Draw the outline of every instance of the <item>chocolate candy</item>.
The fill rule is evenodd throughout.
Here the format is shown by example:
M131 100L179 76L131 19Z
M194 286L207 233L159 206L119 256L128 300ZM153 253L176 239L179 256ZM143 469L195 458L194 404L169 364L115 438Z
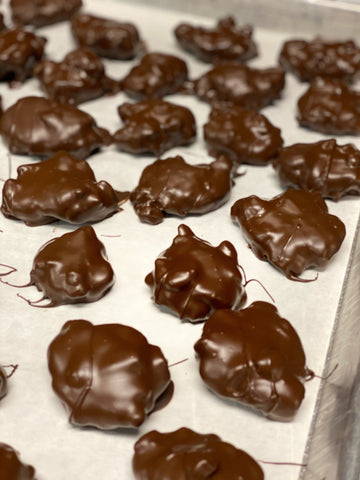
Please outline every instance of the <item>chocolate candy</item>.
M186 63L178 57L171 55L156 52L147 54L143 56L139 64L133 67L128 74L122 81L122 86L125 92L129 95L140 99L149 98L161 98L166 95L178 92L188 78L188 72Z
M301 40L290 40L284 43L280 55L279 62L286 70L290 71L294 74L302 81L310 81L317 76L329 77L350 81L360 70L360 49L353 41L335 42L328 42L317 38L311 41Z
M243 234L254 254L261 260L267 261L282 271L288 279L297 280L304 270L312 266L324 267L332 257L339 249L345 236L345 226L338 217L329 214L326 204L319 193L302 190L288 189L287 191L268 201L254 195L239 200L231 207L231 218L242 228Z
M125 126L114 134L114 141L118 148L124 151L137 154L145 153L149 153L159 156L168 150L176 146L191 144L195 140L196 134L196 126L195 119L191 111L185 107L160 100L145 100L135 104L125 103L118 107L118 112Z
M32 1L26 0L10 0L10 6L12 15L12 19L15 24L24 25L30 24L39 27L49 25L70 19L74 13L76 13L82 5L82 0L36 0Z
M0 32L4 31L7 28L4 22L4 16L1 12L0 15Z
M100 58L91 50L85 47L81 47L65 55L63 62L58 63L50 60L45 60L38 63L34 69L34 74L40 81L43 89L50 99L63 103L79 104L102 96L105 94L115 94L120 88L120 84L105 75L104 67Z
M6 396L8 392L7 379L7 375L4 369L0 366L0 400L5 396ZM1 469L1 464L0 467Z
M65 323L59 334L51 343L48 350L48 364L52 379L53 389L63 403L69 415L69 423L80 426L92 426L106 430L122 427L139 427L154 409L159 400L171 383L167 362L159 347L150 345L140 332L131 327L119 324L94 325L86 320L73 320Z
M228 443L222 441L216 434L199 434L187 428L181 428L173 432L167 433L161 433L157 431L151 431L141 437L135 444L135 453L133 459L133 469L136 479L141 480L203 480L207 479L216 480L264 480L264 475L260 466L250 455Z
M4 443L0 443L0 476L1 480L33 480L35 475L35 469L31 466L23 464L20 460L17 451L12 448L11 446Z
M116 191L105 181L97 182L91 167L85 162L79 162L65 152L59 152L54 156L40 163L35 163L19 166L17 179L9 179L4 183L1 211L8 218L20 219L30 226L44 225L58 220L62 220L70 223L77 224L99 221L110 216L119 211L119 206L128 196L128 192L121 193Z
M237 106L227 106L229 107L216 108L211 111L208 122L204 126L204 138L210 155L217 157L222 154L228 156L235 164L246 163L254 165L266 165L272 158L276 156L283 143L280 130L271 124L269 120L263 115Z
M145 281L151 289L155 303L166 306L179 317L194 322L203 320L210 316L214 310L224 308L238 310L246 300L246 295L238 263L237 253L233 245L227 241L223 241L219 246L215 247L203 240L195 236L189 227L181 224L178 228L178 234L169 248L161 253L155 262L155 270L146 276Z
M337 200L346 195L360 195L360 151L353 145L349 144L341 146L337 144L335 139L331 139L309 144L301 143L292 145L281 149L277 158L273 160L273 165L279 176L281 184L285 186L297 187L306 190L319 192L323 197Z
M187 23L183 23L177 26L175 30L175 35L182 48L195 55L201 60L205 62L215 63L219 61L224 61L228 60L235 61L245 61L257 56L257 48L255 43L252 39L252 27L248 26L240 27L236 25L234 18L229 16L220 20L215 28L195 27Z
M342 81L317 77L311 83L310 87L298 101L298 121L301 126L307 127L313 130L328 134L347 134L360 135L360 93L349 89L347 85Z
M255 302L248 307L238 312L223 310L215 312L204 325L202 336L194 346L200 362L200 375L208 387L220 395L256 409L270 419L280 421L291 421L299 408L304 397L305 391L303 384L306 378L312 377L313 373L306 366L306 359L300 339L291 324L285 319L280 317L276 307L266 302Z
M234 63L221 63L195 81L194 87L196 95L202 100L211 103L218 101L241 106L254 110L258 110L273 103L280 96L285 84L285 74L283 69L279 67L260 69L251 68L245 65Z
M72 32L79 45L91 48L94 52L103 57L121 60L127 60L136 56L142 47L137 28L131 23L124 23L111 19L94 16L87 14L78 14L72 18L71 25Z
M181 156L158 160L144 169L140 179L139 184L131 194L130 198L141 221L153 224L157 224L163 221L164 214L171 214L183 217L190 213L203 214L220 207L229 197L232 184L232 162L226 157L222 156L210 164L201 164L193 166L186 163Z
M48 157L61 150L65 150L77 159L83 159L102 146L111 144L112 139L108 131L97 126L93 117L71 105L64 105L48 99L40 97L31 96L22 98L4 112L0 119L0 132L11 153L18 154L36 155L42 157Z

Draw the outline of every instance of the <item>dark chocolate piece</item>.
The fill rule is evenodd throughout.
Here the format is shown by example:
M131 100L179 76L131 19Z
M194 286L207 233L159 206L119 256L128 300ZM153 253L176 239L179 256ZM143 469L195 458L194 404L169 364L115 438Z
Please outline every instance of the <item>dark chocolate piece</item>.
M360 93L352 90L342 81L317 77L311 83L310 87L298 101L298 114L297 118L300 125L322 133L338 135L347 134L360 135Z
M17 154L34 155L42 157L49 157L62 149L78 159L83 159L102 146L111 144L112 139L108 131L97 126L93 117L71 105L63 104L41 97L30 96L22 98L4 112L0 119L0 132L11 153Z
M281 67L277 67L262 69L251 68L245 65L234 63L221 63L195 81L194 87L196 95L202 100L209 103L218 102L222 102L242 106L254 110L258 110L273 103L280 96L285 84L285 72Z
M268 201L254 195L238 200L231 209L232 219L241 227L244 236L255 255L261 260L267 261L282 271L289 279L298 280L303 271L311 266L324 267L332 257L339 249L345 236L345 226L338 217L329 214L326 203L318 193L302 190L288 189L287 191Z
M3 13L0 13L0 32L3 32L7 28L4 22L4 17Z
M291 324L285 319L280 317L275 306L266 302L255 302L248 307L238 312L223 310L215 312L204 325L202 336L194 346L200 361L200 374L205 383L214 391L220 395L256 409L270 419L280 421L292 421L304 397L305 391L303 384L306 379L314 375L306 366L306 359L300 339Z
M73 320L66 322L59 334L51 343L48 350L48 364L52 379L52 387L63 403L69 415L69 423L80 426L92 426L107 430L122 427L138 427L155 408L158 400L171 384L168 366L160 348L149 344L144 336L138 331L131 327L119 324L94 325L86 320Z
M98 98L106 94L114 94L118 92L120 88L120 83L107 77L105 74L104 66L100 58L90 49L83 47L79 48L67 54L60 63L48 60L41 61L34 68L34 76L38 78L41 83L43 89L50 99L63 103L79 104L94 99Z
M178 228L178 234L169 248L161 253L155 262L155 270L146 276L145 281L152 291L153 299L157 304L166 306L180 318L195 322L203 320L210 316L217 309L225 308L239 310L246 299L246 295L238 262L236 250L230 242L224 240L219 246L214 247L207 242L195 236L189 227L181 224Z
M99 55L103 57L121 60L125 60L133 58L137 55L142 48L142 43L140 40L137 28L131 23L125 23L110 19L94 16L87 14L78 14L72 18L71 25L72 33L80 46L89 47Z
M125 103L118 107L118 112L125 125L114 134L114 141L118 148L124 151L137 154L148 153L158 156L162 155L166 151L176 146L191 144L195 140L196 134L196 126L195 119L191 111L185 107L160 100L145 100L135 104Z
M351 144L347 144L342 146L338 145L335 139L331 139L309 144L302 143L296 144L280 149L279 156L273 161L273 165L279 176L281 184L285 186L297 187L306 190L319 192L324 198L330 198L334 200L338 200L345 195L360 195L360 151Z
M226 157L222 156L210 164L188 165L181 156L157 160L143 170L139 184L131 194L130 198L135 210L141 221L153 224L157 224L163 221L164 214L171 214L183 217L190 213L203 214L218 208L228 200L232 184L232 161Z
M0 443L0 476L1 480L33 480L35 475L35 470L32 466L26 465L21 462L19 458L18 452L9 445L4 443Z
M26 25L30 24L39 27L50 25L63 21L68 20L79 10L82 5L82 0L10 0L10 6L12 15L12 19L15 24L22 25Z
M143 436L136 442L133 460L133 471L137 480L204 480L208 479L215 480L264 480L264 475L262 469L252 457L242 450L236 448L232 445L223 441L216 434L200 434L183 427L173 432L167 433L161 433L157 431L151 431Z
M4 369L0 366L0 400L7 395L8 391L7 380L7 375ZM0 470L1 468L1 461L0 463ZM1 479L1 475L0 477Z
M128 196L128 192L121 193L115 191L105 180L97 183L94 173L88 163L78 161L65 152L59 152L54 156L42 162L19 166L17 179L9 179L4 183L1 211L8 218L20 219L30 226L36 226L51 223L57 220L61 220L74 224L79 224L99 221L110 216L119 211L119 206Z
M144 55L138 65L134 66L122 81L123 90L129 95L139 99L152 98L161 98L166 95L172 94L178 92L188 78L188 72L186 63L181 59L172 55L155 52Z
M195 27L187 23L183 23L177 26L175 30L175 35L182 48L198 57L201 61L215 63L219 61L246 61L257 56L258 53L256 45L252 38L252 27L247 25L243 27L237 26L233 17L229 16L219 20L215 28Z
M204 126L204 138L210 155L217 157L222 154L228 156L235 164L246 163L254 165L265 165L276 156L283 143L280 130L271 124L269 120L263 115L237 106L227 106L229 107L216 108L211 111L208 122Z

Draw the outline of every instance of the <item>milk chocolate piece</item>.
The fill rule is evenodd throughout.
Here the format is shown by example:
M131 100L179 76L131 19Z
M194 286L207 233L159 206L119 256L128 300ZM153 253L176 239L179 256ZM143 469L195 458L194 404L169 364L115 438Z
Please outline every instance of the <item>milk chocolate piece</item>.
M112 139L108 131L97 126L93 117L71 105L63 104L41 97L30 96L22 98L4 112L0 119L0 132L4 141L11 153L17 154L32 155L43 157L49 157L62 149L78 159L83 159L102 146L111 144Z
M265 165L276 156L283 143L280 130L271 124L269 120L263 115L237 106L227 106L229 107L216 108L211 111L208 122L204 126L204 137L209 154L216 157L223 154L229 157L235 164L245 163L256 165Z
M175 35L182 48L198 57L201 61L213 63L226 60L243 62L255 57L258 54L256 45L252 38L253 30L251 26L247 26L241 27L237 26L233 17L229 16L219 20L215 28L196 27L186 23L179 24L175 30Z
M280 96L285 84L285 72L281 67L277 67L262 69L251 68L245 65L234 63L221 63L195 81L194 87L196 95L202 100L209 103L218 102L222 102L242 106L254 110L258 110L273 103Z
M79 224L99 221L110 216L119 211L119 205L129 196L128 192L116 192L105 180L97 183L94 173L88 163L78 161L65 152L59 152L54 156L42 162L19 166L17 179L8 179L5 183L3 189L3 198L1 210L5 217L18 219L23 221L30 226L36 226L51 223L57 220L61 220L74 224Z
M303 271L310 267L324 267L339 249L345 236L345 226L338 217L329 214L326 203L317 192L310 192L303 190L288 189L287 191L268 201L254 195L238 200L231 209L232 220L241 227L245 238L254 254L261 260L267 261L282 271L289 279L298 280Z
M12 19L15 24L22 25L26 25L30 24L39 27L49 25L70 19L80 8L82 5L82 0L10 0L10 6L12 15Z
M322 133L338 135L347 134L360 135L360 93L352 90L342 81L317 77L311 83L310 87L298 101L298 121L300 125Z
M43 89L50 99L63 103L79 104L94 99L98 98L106 94L114 94L118 92L120 88L120 83L107 77L105 74L104 66L100 58L90 49L83 47L79 48L67 54L61 62L57 62L46 60L39 62L34 69L34 76L38 78L41 83Z
M165 213L183 217L190 213L203 214L218 208L228 200L232 184L232 161L226 157L222 156L210 164L188 165L180 155L162 160L158 160L144 169L138 185L131 194L130 198L141 221L153 224L157 224L163 221Z
M121 60L127 60L133 58L138 54L142 47L137 28L131 23L125 23L110 19L94 16L87 14L78 14L72 18L71 25L72 32L79 45L91 48L94 52L103 57Z
M151 289L155 303L166 306L180 318L195 322L203 320L210 316L217 309L225 308L239 310L246 299L246 295L242 280L236 250L230 242L224 240L219 246L214 247L207 242L195 236L189 227L181 224L178 228L178 234L169 248L161 253L155 262L155 269L146 276L145 281Z
M73 320L66 322L59 334L51 343L48 350L48 364L52 379L53 389L62 401L69 416L69 423L80 426L92 426L106 430L122 427L139 427L153 410L161 396L171 384L168 366L160 348L149 344L144 336L138 331L131 327L119 324L106 324L94 326L91 322L84 320Z
M129 95L139 99L152 98L161 98L166 95L172 94L178 92L188 78L188 72L186 63L181 59L172 55L155 52L144 55L138 65L134 66L122 81L122 86L125 92Z
M135 104L125 103L118 107L118 112L125 125L114 134L114 141L118 148L124 151L137 154L148 153L158 156L162 155L166 151L176 146L191 144L195 140L196 134L196 126L195 119L191 111L185 107L160 100L145 100Z
M13 449L10 445L4 443L0 443L0 476L1 480L33 480L35 475L35 469L31 466L23 464L20 460L17 451Z
M236 448L232 445L223 441L216 434L201 434L184 427L173 432L167 433L161 433L157 431L151 431L140 438L135 445L135 453L133 459L133 469L136 479L141 480L203 480L207 479L216 480L264 480L264 475L262 469L252 457L242 450Z
M330 198L334 200L338 200L345 195L360 195L360 151L351 144L347 144L342 146L338 145L335 139L331 139L309 144L302 143L296 144L281 149L278 157L274 160L273 165L279 176L281 184L285 186L297 187L306 190L319 192L324 198Z
M0 366L0 400L7 395L8 391L7 380L7 375L4 369ZM1 467L1 461L0 463L0 469ZM1 475L0 477L1 479Z
M208 387L220 395L256 409L270 419L280 421L291 421L300 406L305 394L303 382L314 374L306 366L306 359L300 339L291 324L279 315L275 306L266 302L255 302L248 307L238 312L223 310L215 312L204 325L202 336L194 346L200 362L200 375Z

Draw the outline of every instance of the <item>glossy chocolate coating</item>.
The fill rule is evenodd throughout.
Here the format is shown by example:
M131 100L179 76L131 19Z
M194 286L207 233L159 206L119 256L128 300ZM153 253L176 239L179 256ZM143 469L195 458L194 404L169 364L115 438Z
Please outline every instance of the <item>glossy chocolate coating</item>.
M71 105L59 103L45 98L32 96L22 98L4 112L0 119L0 132L4 141L11 153L17 154L34 155L42 157L48 157L61 150L65 150L74 157L78 159L83 159L102 146L111 144L112 139L108 131L97 126L93 117Z
M7 375L4 369L0 366L0 401L8 392L7 379Z
M38 78L41 83L43 89L49 98L61 103L79 104L102 96L105 94L115 94L120 88L120 83L113 80L105 75L104 66L100 58L90 49L84 47L81 47L69 53L64 57L63 61L58 63L53 61L47 60L42 61L37 64L34 69L34 76Z
M74 224L79 224L99 221L110 216L119 211L119 203L127 197L127 191L123 194L117 192L105 181L97 182L93 171L86 161L80 162L65 152L59 152L54 156L44 161L20 166L17 171L18 179L9 179L4 183L1 211L8 218L20 219L30 226L44 225L59 220Z
M32 72L34 65L43 57L46 40L44 37L38 36L31 32L18 28L17 29L5 30L0 33L0 80L19 82L24 82L27 78L32 76Z
M218 102L222 102L242 106L254 110L258 110L273 103L280 96L285 84L285 72L281 67L277 67L262 69L251 68L245 65L234 63L221 63L195 81L194 87L196 95L201 99L209 103Z
M252 39L252 27L248 26L240 27L236 25L234 18L229 16L224 18L219 21L215 28L196 27L186 23L179 24L175 30L175 35L182 48L198 57L201 61L215 63L219 61L246 61L257 56L257 48L255 43Z
M171 384L167 362L159 347L149 344L144 336L138 331L131 327L119 324L94 325L87 320L73 320L66 322L59 334L51 343L48 350L48 364L52 379L52 387L63 403L69 415L70 423L80 426L91 426L107 430L122 427L139 427L154 409L157 401Z
M172 55L155 52L144 55L138 65L134 66L122 81L123 90L129 95L139 99L152 98L161 98L166 95L172 94L178 92L188 78L188 72L186 63L181 59Z
M352 80L356 74L360 71L360 49L353 41L335 42L328 42L320 39L316 39L309 41L299 39L295 39L284 42L280 55L279 61L282 67L296 75L302 81L310 81L317 76L329 77L346 80Z
M319 192L324 198L330 198L334 200L338 200L345 195L360 195L360 152L353 144L348 144L341 146L337 144L335 138L314 143L307 144L303 143L299 143L281 149L277 158L273 160L273 165L279 176L280 181L283 186L297 187L306 190Z
M302 97L298 100L298 114L297 118L300 125L322 133L338 135L347 134L360 135L360 93L352 90L342 81L317 77L311 83L309 88Z
M153 224L162 223L165 213L183 217L190 213L203 214L216 209L228 200L232 184L232 163L230 159L222 156L210 164L188 165L181 156L178 156L157 161L145 168L142 174L138 185L131 194L130 198L141 221Z
M50 303L44 306L49 307L67 304L95 302L104 296L113 286L115 279L113 270L107 259L104 245L98 239L92 227L84 226L74 231L53 239L43 245L35 256L30 274L30 284L36 286L38 290L43 292L44 298L50 299Z
M137 55L142 47L137 28L131 23L125 23L110 19L94 16L87 14L78 14L72 18L71 25L72 33L80 46L89 47L99 55L103 57L121 60L131 59Z
M145 100L135 104L125 103L118 107L118 112L125 126L114 133L114 141L118 148L124 151L137 154L148 153L158 156L162 155L166 151L176 146L191 144L195 140L196 134L196 124L194 116L188 108L160 100Z
M0 476L1 480L33 480L35 475L35 469L31 466L23 464L20 460L17 451L12 448L11 446L4 443L0 443Z
M79 9L82 5L82 0L10 0L10 6L12 15L12 19L15 24L22 25L26 25L30 24L39 27L49 25L70 19Z
M210 155L217 157L222 154L229 157L235 164L246 163L256 165L265 165L276 156L283 143L280 130L271 124L269 120L262 114L236 106L227 106L229 107L216 108L211 111L208 122L204 126L204 138Z
M262 469L252 457L242 450L236 448L232 445L222 441L216 434L200 434L183 427L173 432L167 433L161 433L157 431L151 431L143 436L136 442L133 460L133 471L137 480L203 480L207 479L216 480L264 480L264 475Z
M178 228L178 234L169 248L161 253L155 262L155 269L146 276L145 281L152 291L153 299L157 304L166 306L180 318L195 322L203 320L210 316L214 310L224 308L238 310L246 300L246 295L238 263L237 253L233 245L227 241L223 241L219 246L215 247L203 240L195 236L189 227L181 224Z
M310 192L303 190L288 189L288 190L270 200L264 200L254 195L239 200L232 206L231 213L232 219L241 227L243 234L254 254L261 260L267 261L282 271L288 279L297 280L304 270L310 267L324 267L332 257L339 249L345 236L345 226L338 217L329 214L326 203L317 192Z
M299 337L290 323L285 319L280 317L275 306L266 302L255 302L248 307L238 312L223 310L215 312L204 325L202 336L194 346L200 362L200 374L205 383L214 391L220 395L256 409L270 419L280 421L291 421L299 408L304 397L305 391L303 384L306 378L312 376L312 372L307 369L305 355Z

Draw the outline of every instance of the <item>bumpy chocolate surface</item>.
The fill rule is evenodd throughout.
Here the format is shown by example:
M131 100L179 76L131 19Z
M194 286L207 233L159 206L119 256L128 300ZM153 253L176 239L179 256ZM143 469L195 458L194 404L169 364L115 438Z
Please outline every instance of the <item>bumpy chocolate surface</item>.
M276 156L283 143L280 130L271 124L269 120L262 114L236 106L227 106L229 107L216 108L211 111L208 122L204 126L204 137L209 154L216 157L222 154L228 156L235 164L246 163L256 165L265 165Z
M240 27L236 25L235 20L231 17L225 17L219 21L215 28L207 28L199 26L195 26L185 23L178 25L175 30L175 35L182 48L195 55L201 60L205 62L215 63L219 61L229 60L234 61L245 61L257 56L257 48L255 43L252 38L252 27L248 26Z
M1 210L6 217L22 220L29 226L43 225L59 220L75 224L80 224L90 222L96 222L108 217L119 211L119 205L128 196L127 192L121 193L115 191L105 180L97 183L94 173L91 168L85 161L80 162L75 159L65 152L59 152L54 156L42 162L19 166L17 179L9 179L4 183Z
M82 0L10 0L10 6L12 15L12 19L15 24L24 25L30 24L39 27L56 23L70 19L74 13L76 13L82 5Z
M188 72L186 63L181 59L172 55L155 52L143 56L139 64L133 67L128 74L122 81L122 86L125 92L129 95L140 99L149 98L162 98L163 96L178 92L181 88L188 77Z
M139 102L135 104L125 103L118 107L118 112L125 126L114 133L114 141L118 148L124 151L137 154L144 153L150 153L159 156L168 150L176 146L191 144L195 140L196 134L196 124L194 116L188 108L160 100L156 100L152 99Z
M67 304L94 302L100 299L111 289L115 280L112 268L106 257L105 247L98 239L92 227L86 226L51 240L42 246L34 258L32 269L30 273L30 284L36 286L38 290L43 292L43 298L51 300L45 307L52 307Z
M285 84L285 75L284 71L281 67L277 67L262 69L251 68L245 65L234 63L221 63L195 81L194 87L196 95L202 100L211 103L218 101L241 106L254 110L258 110L273 103L280 96Z
M279 61L282 66L293 73L302 81L309 81L318 76L328 77L346 80L352 80L356 74L360 71L360 49L353 41L335 42L328 42L320 39L316 39L309 41L299 39L295 39L284 42L280 55Z
M178 228L178 234L169 248L161 253L155 262L155 270L146 276L145 281L151 289L155 303L166 306L182 319L186 319L192 322L204 320L212 314L214 310L224 308L236 310L240 308L246 299L246 295L238 263L237 253L233 245L227 241L223 241L219 246L215 247L203 240L195 236L189 227L181 224Z
M53 389L62 401L69 415L69 420L72 424L80 426L92 426L107 430L122 427L138 427L156 407L156 403L170 385L170 375L166 361L159 347L150 345L140 332L131 327L119 324L94 325L86 320L72 320L65 324L59 334L51 343L48 350L48 364L52 379Z
M0 366L0 400L6 395L8 391L7 380L7 375L4 369Z
M242 450L236 448L232 445L221 440L216 434L199 434L187 428L181 428L171 433L161 433L157 431L151 431L143 436L136 442L133 460L133 471L137 480L203 480L207 479L218 480L264 480L264 475L262 469L252 457Z
M65 150L77 159L83 159L102 146L110 144L112 139L108 131L97 126L93 117L71 105L59 103L45 98L32 96L22 98L4 112L0 119L0 132L4 141L11 153L17 154L34 155L42 157L48 157L61 150Z
M35 64L43 57L46 40L44 37L38 36L31 32L18 28L17 29L5 30L0 33L0 80L19 82L24 82L27 78L32 76L32 71Z
M238 312L227 310L217 311L209 318L204 326L202 336L194 346L200 362L200 374L205 383L216 393L258 410L268 418L279 421L291 421L302 403L305 392L303 384L306 378L312 376L312 372L307 369L305 355L299 337L290 323L285 319L280 317L276 307L266 302L255 302L248 307Z
M329 214L326 204L319 193L302 190L290 189L270 200L264 200L254 195L239 200L232 206L231 213L232 219L241 227L243 234L254 254L261 260L267 261L282 271L289 279L298 280L303 271L311 266L324 267L332 257L339 249L345 236L345 226L338 217Z
M335 139L330 139L310 144L301 143L292 145L281 149L278 157L274 160L273 165L279 176L280 181L283 186L297 187L306 190L319 192L323 197L337 200L346 195L360 195L360 151L351 144L347 144L342 146L338 145Z
M9 445L4 443L0 443L0 476L1 480L33 480L35 475L35 469L31 466L24 464L20 461L18 453Z
M190 213L203 214L216 209L226 202L229 196L232 185L232 161L222 156L210 164L188 165L180 155L162 160L157 160L152 164L145 168L140 178L139 184L132 192L130 198L137 214L142 221L153 224L162 223L165 213L183 217Z
M137 28L131 23L124 23L114 20L80 13L73 17L71 23L72 32L79 45L91 48L99 55L108 58L123 60L131 59L137 55L142 47Z
M70 103L76 105L102 96L105 94L115 94L120 88L119 82L111 79L105 75L104 65L99 57L90 49L84 47L81 47L69 53L64 57L63 61L58 63L53 61L47 60L42 61L37 64L34 69L34 74L39 80L48 97L61 103Z
M311 83L310 87L298 101L298 121L301 126L307 127L313 130L328 134L349 134L360 135L360 93L352 90L342 81L317 77Z

